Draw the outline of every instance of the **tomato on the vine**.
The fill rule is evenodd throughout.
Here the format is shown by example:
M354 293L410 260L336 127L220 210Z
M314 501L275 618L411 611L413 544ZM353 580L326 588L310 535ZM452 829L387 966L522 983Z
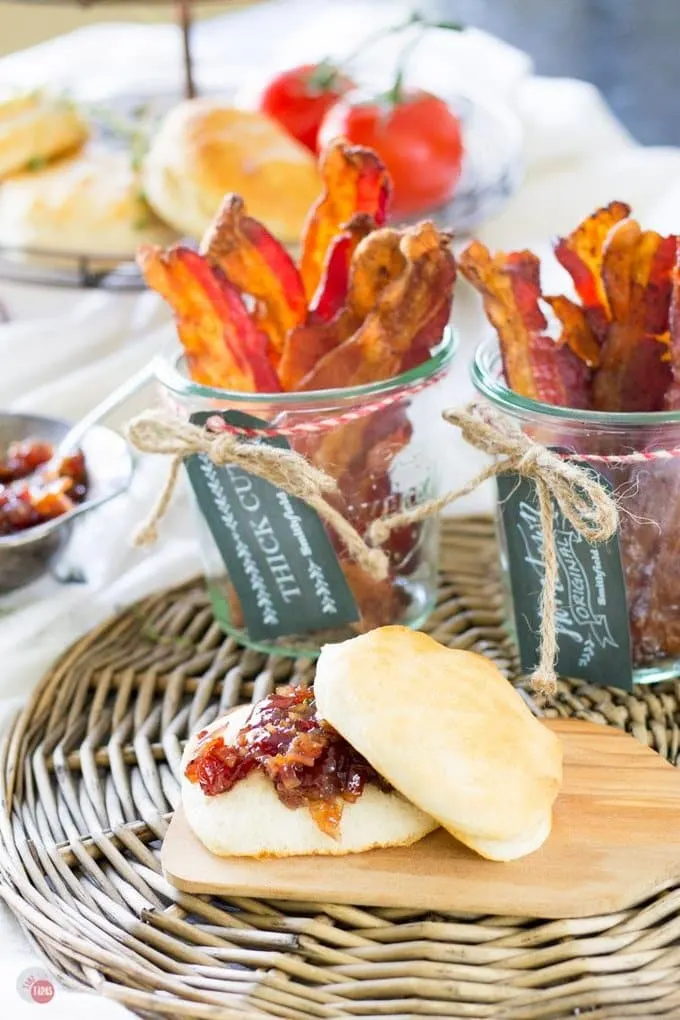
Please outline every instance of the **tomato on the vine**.
M393 214L407 216L436 208L451 198L460 176L463 150L460 123L454 112L441 98L418 89L400 88L388 97L368 98L359 91L348 92L327 111L319 132L318 143L322 149L334 138L343 137L353 143L371 148L381 157L392 179L394 189Z
M321 123L326 113L341 96L354 87L354 82L330 63L303 65L284 71L271 80L258 97L258 110L275 120L291 135L313 152L317 153L317 137Z

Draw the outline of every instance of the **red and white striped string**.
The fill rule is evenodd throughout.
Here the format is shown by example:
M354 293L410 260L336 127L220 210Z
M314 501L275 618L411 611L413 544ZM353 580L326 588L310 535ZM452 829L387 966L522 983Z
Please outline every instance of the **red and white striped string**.
M206 421L206 426L212 431L220 431L249 438L306 435L315 435L327 432L339 426L351 423L390 407L407 395L411 397L439 381L446 374L442 372L413 386L408 387L407 391L397 389L374 401L370 401L335 414L321 417L313 420L260 428L233 425L227 422L217 413ZM663 450L636 451L626 454L594 454L574 452L563 452L562 457L583 462L614 465L637 464L669 460L680 457L680 447Z
M370 401L326 417L317 418L313 420L260 428L233 425L227 422L217 413L206 421L206 427L211 431L224 432L249 438L286 436L291 435L313 435L327 432L339 426L360 420L367 416L385 409L407 397L409 398L439 381L443 377L444 371L415 385L404 388L396 388L391 392L374 401Z
M615 465L641 463L670 460L680 456L680 448L673 448L669 450L638 451L627 454L606 455L588 454L573 452L563 454L564 458L586 462L599 463Z

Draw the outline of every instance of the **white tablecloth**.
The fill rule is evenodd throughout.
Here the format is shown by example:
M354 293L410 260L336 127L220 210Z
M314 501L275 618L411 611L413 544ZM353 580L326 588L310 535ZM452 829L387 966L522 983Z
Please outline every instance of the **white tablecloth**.
M672 148L640 149L614 119L596 90L583 82L534 78L526 56L477 32L462 37L436 39L421 55L412 73L435 88L443 81L454 90L457 80L513 102L524 123L528 169L524 186L504 212L478 232L490 246L527 247L545 254L550 236L570 229L592 209L615 198L629 201L647 226L680 232L680 151ZM138 474L130 495L98 513L80 528L71 550L72 561L86 568L87 584L59 588L45 580L5 600L0 613L0 712L5 720L62 649L118 606L197 572L199 564L185 505L180 497L163 529L164 543L149 554L130 549L129 534L159 484L160 464L148 463ZM0 404L76 418L143 364L173 336L166 313L152 294L126 297L10 286L0 282L0 301L10 309L14 322L0 326ZM215 27L200 25L194 34L201 84L229 88L243 85L253 69L323 55L329 38L340 53L372 23L393 15L397 5L344 3L315 4L312 0L289 0L217 20ZM46 80L66 84L90 96L101 96L124 80L129 87L171 88L177 86L178 39L172 28L117 26L94 27L0 61L0 84L34 86ZM463 343L447 385L446 402L457 405L472 394L467 372L471 353L486 329L476 297L465 285L456 294L454 319ZM14 991L19 972L37 961L8 912L0 910L0 986L13 1018L34 1017L38 1006L23 1002ZM433 439L443 452L446 481L451 486L466 479L480 463L450 428L442 425ZM91 1015L91 999L58 987L53 1002L41 1007L47 1016L72 1020ZM95 1007L101 1020L129 1015L115 1004L100 1002ZM489 489L469 499L463 509L488 509L492 503ZM562 282L557 267L546 265L551 287ZM149 398L143 393L120 420Z

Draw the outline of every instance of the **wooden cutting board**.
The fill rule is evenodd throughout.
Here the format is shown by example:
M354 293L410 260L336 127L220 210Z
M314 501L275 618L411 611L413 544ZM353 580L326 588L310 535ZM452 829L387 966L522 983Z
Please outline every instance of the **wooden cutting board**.
M175 813L162 849L162 864L168 880L182 891L281 899L551 918L592 916L626 908L659 891L668 881L680 879L680 771L632 737L616 729L573 720L546 723L562 738L565 754L564 784L555 807L553 832L545 845L537 852L517 862L497 863L483 860L440 829L411 847L383 849L339 857L304 857L280 859L219 858L208 852L191 832L181 809Z

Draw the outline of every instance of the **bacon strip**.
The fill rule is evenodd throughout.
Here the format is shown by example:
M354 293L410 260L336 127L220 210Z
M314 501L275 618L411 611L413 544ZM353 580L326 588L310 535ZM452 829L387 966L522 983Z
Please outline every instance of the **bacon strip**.
M328 322L320 322L311 313L306 322L289 333L278 370L283 387L287 390L297 389L304 378L310 374L325 355L351 338L374 308L386 287L400 276L406 266L406 259L400 248L402 232L387 228L370 232L358 245L351 259L345 303Z
M594 376L593 389L595 408L605 411L655 411L664 408L672 376L664 342L669 326L669 309L671 297L671 271L675 257L677 243L675 237L664 237L653 231L641 231L638 224L624 224L611 235L604 252L603 271L612 317L602 348L601 363Z
M282 352L288 332L304 321L307 313L307 303L300 274L290 255L277 239L260 223L246 214L243 200L237 195L227 195L203 245L203 252L210 262L219 267L238 290L258 300L258 307L255 317L256 325L268 335L274 354Z
M669 315L669 346L668 357L670 364L672 380L666 395L666 405L668 409L675 410L680 409L680 236L676 241L676 258L671 274L671 297Z
M185 350L192 378L205 385L248 392L277 392L280 388L278 378L267 357L268 339L253 323L238 292L220 271L211 267L203 256L181 245L163 252L159 247L145 246L139 251L137 260L147 283L169 303L175 313L178 333Z
M401 246L403 231L391 228L383 228L374 231L365 238L358 247L352 262L348 286L347 304L357 320L362 321L372 312L380 296L387 286L398 278L406 267L407 260Z
M583 308L565 296L547 296L543 299L551 306L562 327L562 332L559 342L560 346L566 345L579 357L582 362L590 368L594 368L600 363L601 351L600 346L589 324L587 316Z
M361 385L390 378L398 373L415 340L434 318L441 315L442 305L449 309L456 272L455 260L448 247L449 238L438 231L433 224L425 222L404 233L399 246L407 264L402 273L384 288L373 311L369 313L359 328L348 340L325 355L297 387L304 390L329 389Z
M307 300L312 301L321 280L328 251L334 239L357 214L368 214L379 228L385 223L391 191L391 185L385 168L377 155L370 149L350 145L338 139L326 149L321 158L320 168L324 183L324 191L312 208L304 231L300 269Z
M604 248L611 229L630 215L631 209L626 203L615 201L597 211L581 223L578 228L566 237L557 239L553 247L557 259L572 277L578 295L586 312L592 330L598 340L602 341L610 318L609 303L601 275L601 267Z
M329 248L321 280L309 307L310 314L313 319L325 322L331 320L343 307L347 299L352 259L359 243L375 229L375 221L368 214L358 214L352 218L343 231L336 236Z
M538 258L529 251L492 256L482 242L473 242L463 253L459 261L461 272L482 296L487 317L498 332L506 381L509 387L522 396L558 406L588 407L590 403L590 374L585 363L567 346L561 346L545 334L547 322L539 306L540 290L540 268Z

